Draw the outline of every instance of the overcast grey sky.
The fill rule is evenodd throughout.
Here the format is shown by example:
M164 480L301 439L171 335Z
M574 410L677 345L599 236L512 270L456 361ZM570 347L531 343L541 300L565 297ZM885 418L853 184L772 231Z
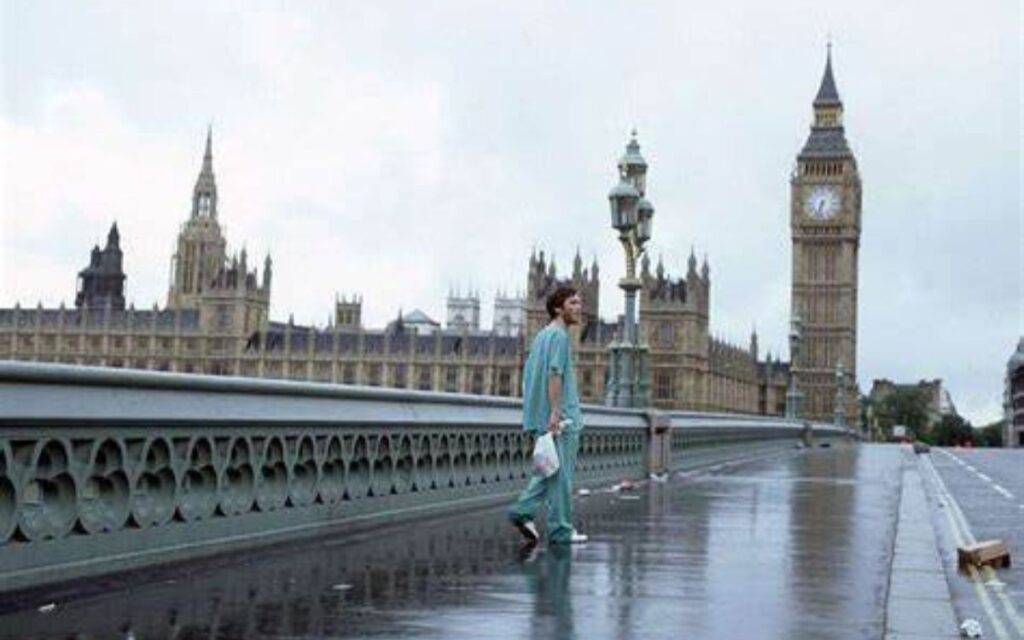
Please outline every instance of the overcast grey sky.
M634 125L649 164L648 192L657 210L651 250L675 276L683 272L691 246L710 259L712 281L712 329L719 336L744 345L756 324L762 347L784 355L790 280L789 173L805 138L831 32L837 85L846 108L847 136L859 162L864 185L859 314L859 383L866 392L873 378L944 378L960 410L977 423L999 417L1004 365L1024 328L1021 190L1021 23L1017 2L635 2L288 2L60 2L4 0L2 7L0 305L72 302L75 275L115 219L122 232L129 300L146 307L165 300L170 259L178 227L187 217L207 123L212 122L220 217L232 249L274 254L273 317L324 324L337 292L363 294L365 323L379 327L403 310L419 308L440 320L449 286L478 287L488 308L495 289L524 289L530 249L553 251L565 273L576 250L601 264L603 316L621 312L622 253L608 224L606 193L615 181L615 163Z

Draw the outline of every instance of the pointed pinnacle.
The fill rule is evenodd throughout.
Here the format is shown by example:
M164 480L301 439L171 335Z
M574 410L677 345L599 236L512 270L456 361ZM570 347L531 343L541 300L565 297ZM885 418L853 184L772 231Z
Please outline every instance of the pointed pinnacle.
M212 167L212 123L208 128L202 165L201 174L212 175L213 170Z
M827 49L827 56L825 69L819 89L814 101L815 106L837 105L841 103L835 83L832 67L831 54L831 42L829 42Z

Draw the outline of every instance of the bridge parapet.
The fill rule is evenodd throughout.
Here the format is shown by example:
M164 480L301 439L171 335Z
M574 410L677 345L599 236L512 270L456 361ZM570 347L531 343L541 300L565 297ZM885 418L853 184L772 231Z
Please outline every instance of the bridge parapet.
M353 528L501 501L520 489L528 471L532 440L520 427L521 402L515 399L293 382L202 376L0 361L0 592L256 546L341 528ZM710 463L794 443L802 425L757 417L636 411L587 406L577 473L578 483L594 485Z
M684 412L671 412L667 414L671 424L670 437L670 465L673 470L688 470L741 457L761 455L781 449L791 448L798 442L805 446L810 446L807 435L811 433L823 441L852 438L852 432L833 425L789 420L765 416Z

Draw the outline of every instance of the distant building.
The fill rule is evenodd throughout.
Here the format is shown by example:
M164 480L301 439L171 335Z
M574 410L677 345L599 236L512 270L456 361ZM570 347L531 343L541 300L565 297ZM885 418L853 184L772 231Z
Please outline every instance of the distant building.
M413 331L418 335L430 335L441 330L441 324L431 319L427 314L417 309L401 316L401 328L407 331Z
M915 389L921 392L927 403L926 407L927 415L927 428L933 428L945 415L958 415L950 393L943 384L941 379L937 378L932 380L921 380L915 383L896 383L886 379L874 379L869 397L875 407L896 389Z
M343 296L339 299L336 295L335 304L335 314L334 325L341 328L352 329L359 329L362 325L361 318L362 300L361 296L355 294L350 301L347 296Z
M123 257L120 247L120 236L115 222L109 232L106 246L102 251L97 244L92 250L89 266L79 272L75 302L76 308L110 306L114 309L122 311L125 307L124 288L125 276L122 263Z
M1019 340L1016 350L1008 360L1005 381L1004 406L1006 423L1004 437L1004 446L1018 448L1024 447L1024 335Z
M520 295L512 297L500 291L495 295L492 329L495 334L502 336L514 336L521 335L525 328L525 299Z
M249 268L246 249L229 257L219 218L219 205L213 165L212 134L208 132L202 164L192 195L190 213L179 231L165 309L139 310L125 304L120 237L115 223L104 250L94 247L89 266L79 274L75 308L0 309L0 358L6 359L198 373L331 382L511 396L517 394L523 337L517 335L501 336L469 327L456 331L445 330L423 313L416 310L384 329L363 328L361 296L336 298L333 320L324 328L270 320L272 261L268 254L261 273Z
M141 310L125 306L120 241L115 224L105 249L94 248L90 265L80 273L75 309L0 308L0 358L77 364L511 396L519 395L521 369L531 337L549 321L544 300L558 285L570 283L580 291L584 304L582 324L572 330L580 392L585 403L604 402L609 344L622 332L622 318L607 322L599 317L600 276L596 261L586 268L577 250L569 275L559 276L554 260L540 251L529 256L525 295L496 295L492 329L481 330L480 294L452 292L447 298L445 328L420 310L401 315L381 330L363 327L361 296L336 298L327 326L319 327L271 320L272 260L266 255L261 272L249 266L246 250L229 256L219 220L219 203L213 167L212 134L208 132L202 164L192 195L191 210L178 235L165 309ZM860 191L855 162L846 147L829 62L815 106L816 121L793 180L794 309L804 315L809 348L801 378L811 402L807 416L831 419L835 388L833 367L840 359L849 372L855 370L856 249L859 237ZM656 408L782 415L790 364L768 356L761 362L756 332L744 346L713 336L710 319L711 275L707 257L700 263L691 251L683 277L673 277L660 259L654 268L646 256L640 265L639 336L650 347L651 399ZM620 162L646 178L646 165L634 136ZM816 201L824 184L843 183L827 216ZM946 395L932 393L938 411L951 406Z
M447 318L446 324L447 328L462 331L478 331L480 327L480 298L478 292L467 292L464 296L458 290L450 292L446 302Z

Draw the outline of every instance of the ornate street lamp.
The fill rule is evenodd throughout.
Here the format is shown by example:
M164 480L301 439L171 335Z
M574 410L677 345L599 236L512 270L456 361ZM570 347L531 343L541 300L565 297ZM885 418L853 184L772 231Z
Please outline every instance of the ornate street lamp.
M613 340L609 348L609 380L606 390L606 404L623 407L641 407L649 405L649 388L647 354L648 348L638 336L636 316L636 296L643 283L637 278L636 266L645 251L644 246L651 238L654 207L645 197L647 163L641 155L635 129L618 165L619 181L608 194L612 228L616 230L626 256L626 273L619 283L625 294L624 324L621 339Z
M794 315L791 320L789 336L790 352L789 381L789 386L786 396L786 415L788 419L796 420L800 418L800 403L802 395L797 388L797 380L796 365L801 348L803 325L799 315Z
M637 205L640 198L640 194L630 181L623 175L619 182L610 192L608 196L611 212L612 227L624 235L628 235L630 230L637 224Z

